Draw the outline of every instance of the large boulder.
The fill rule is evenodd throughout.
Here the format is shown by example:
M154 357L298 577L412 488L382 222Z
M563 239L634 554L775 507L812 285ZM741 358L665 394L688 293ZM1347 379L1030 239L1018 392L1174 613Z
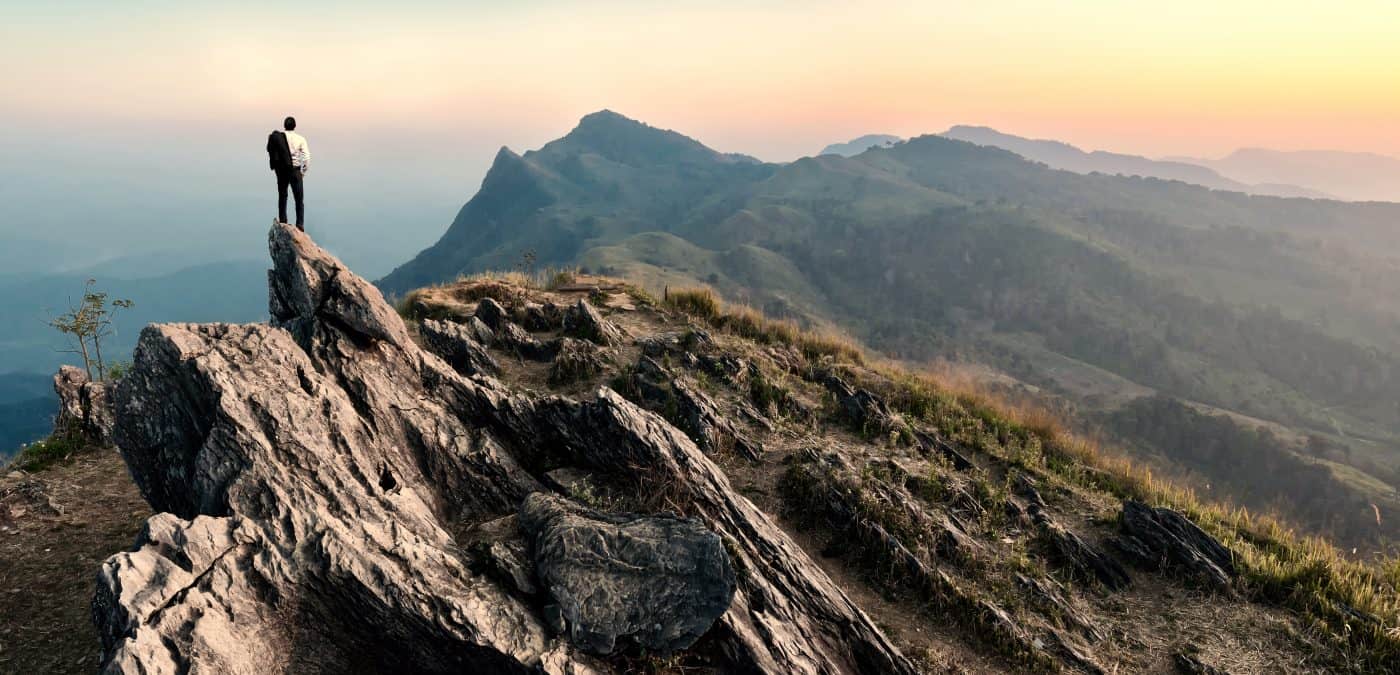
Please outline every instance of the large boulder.
M55 420L55 432L74 434L88 444L105 447L111 445L111 437L114 421L106 383L91 381L86 372L78 367L65 365L60 368L53 378L54 390L60 400L59 412Z
M664 655L692 646L728 608L736 590L735 575L720 537L696 520L671 516L606 515L550 494L536 492L525 499L520 512L520 526L530 540L536 572L554 602L558 604L572 642L593 653L610 654L621 639Z
M619 345L625 339L621 329L606 319L586 300L580 299L563 313L562 322L565 334L603 346Z
M554 630L509 535L487 541L485 560L462 533L517 512L551 467L568 466L667 486L669 499L723 540L734 567L745 571L734 583L733 600L710 629L709 656L733 671L803 673L914 672L912 666L846 595L679 430L605 389L586 401L518 395L490 376L464 377L442 359L416 346L402 320L375 289L290 226L275 225L269 235L271 325L151 325L141 334L132 369L113 391L114 437L140 490L157 512L133 550L112 556L102 566L94 609L106 673L390 672L583 673L609 669ZM577 617L595 611L584 601Z

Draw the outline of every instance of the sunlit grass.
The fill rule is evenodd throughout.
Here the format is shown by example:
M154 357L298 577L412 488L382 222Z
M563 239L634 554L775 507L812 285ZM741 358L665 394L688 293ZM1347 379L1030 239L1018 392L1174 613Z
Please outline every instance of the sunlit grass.
M1400 658L1400 558L1365 562L1348 559L1335 547L1320 538L1302 536L1273 517L1202 500L1192 490L1163 479L1096 440L1073 432L1064 425L1061 417L1029 401L1006 399L969 377L955 373L917 373L887 362L875 369L888 380L882 389L892 406L955 434L968 432L966 424L977 424L983 432L977 438L1010 436L1036 440L1043 454L1041 467L1073 483L1108 493L1119 499L1134 499L1179 510L1231 549L1240 573L1242 590L1252 598L1297 610L1316 628L1338 641L1355 668L1380 671Z
M770 319L752 307L726 304L710 288L691 288L668 289L662 301L666 306L704 321L713 327L762 344L780 344L796 347L806 358L815 360L830 356L837 360L855 364L863 364L865 360L864 351L852 338L829 331L806 330L791 321Z

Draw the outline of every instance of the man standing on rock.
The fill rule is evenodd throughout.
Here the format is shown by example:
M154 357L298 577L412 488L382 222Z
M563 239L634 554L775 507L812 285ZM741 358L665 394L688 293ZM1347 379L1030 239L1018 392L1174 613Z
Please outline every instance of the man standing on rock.
M278 221L284 223L288 222L286 209L288 188L291 188L295 202L296 226L299 230L304 231L303 177L309 168L310 155L308 143L304 137L295 132L296 120L290 116L285 118L283 131L274 130L269 136L267 146L271 170L276 173L278 188Z

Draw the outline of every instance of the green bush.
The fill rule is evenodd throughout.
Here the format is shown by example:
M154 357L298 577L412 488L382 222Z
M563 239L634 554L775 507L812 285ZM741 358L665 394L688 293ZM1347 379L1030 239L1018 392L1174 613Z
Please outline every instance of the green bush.
M72 456L86 447L79 433L56 431L48 437L22 447L19 453L9 467L32 473L43 470Z

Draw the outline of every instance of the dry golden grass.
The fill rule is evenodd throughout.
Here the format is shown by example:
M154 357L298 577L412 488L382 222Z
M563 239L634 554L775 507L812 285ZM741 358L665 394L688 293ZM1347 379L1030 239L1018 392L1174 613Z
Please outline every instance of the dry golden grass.
M1191 489L1166 481L1097 440L1066 429L1060 416L1028 400L1009 400L957 369L942 368L936 373L915 373L886 362L875 369L889 381L889 402L903 411L934 421L957 411L999 426L1006 425L1037 438L1043 450L1043 468L1084 487L1179 510L1233 551L1245 591L1255 599L1297 610L1320 631L1336 639L1354 668L1364 672L1383 671L1400 658L1400 559L1366 562L1347 559L1338 549L1320 538L1301 536L1273 517L1202 500Z
M762 344L782 344L797 348L806 358L814 360L829 356L839 361L860 364L865 362L864 350L852 338L830 331L805 330L792 321L770 319L751 306L726 304L709 287L667 289L663 302L666 306L704 321L713 327Z

